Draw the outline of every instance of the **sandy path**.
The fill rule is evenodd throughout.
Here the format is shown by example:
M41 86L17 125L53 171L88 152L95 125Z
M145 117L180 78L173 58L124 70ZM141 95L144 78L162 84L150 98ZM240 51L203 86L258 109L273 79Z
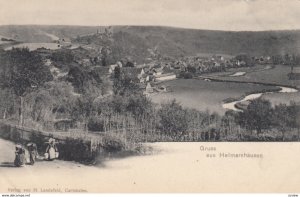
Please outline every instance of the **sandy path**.
M300 143L155 143L151 145L157 150L164 150L154 155L129 157L122 159L109 160L98 166L86 166L75 163L62 161L46 162L47 161L38 162L33 166L27 166L22 168L0 167L0 192L6 191L10 188L30 189L37 188L39 192L41 188L47 189L55 189L61 192L71 189L79 189L90 192L276 192L299 193L300 176L299 172L300 160L299 155L300 147ZM217 151L210 152L218 155L220 152L245 153L256 153L263 154L264 158L247 159L219 158L206 158L206 152L199 150L202 145L207 147L215 146ZM1 140L0 143L1 150L0 161L14 159L5 153L12 151L4 147L12 145L8 142Z

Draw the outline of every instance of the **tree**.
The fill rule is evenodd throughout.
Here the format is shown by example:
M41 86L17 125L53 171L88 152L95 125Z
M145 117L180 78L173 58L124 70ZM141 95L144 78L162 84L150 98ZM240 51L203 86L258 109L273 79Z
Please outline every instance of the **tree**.
M120 79L121 75L121 68L118 66L116 66L114 70L114 78L116 79Z
M77 100L76 100L71 113L72 118L76 120L79 120L83 121L85 131L87 128L87 123L89 118L95 111L93 104L94 99L96 99L93 96L89 95L85 95L85 96L77 98Z
M29 51L28 48L17 49L19 48L13 48L13 49L2 54L5 57L1 58L4 69L2 73L1 80L1 84L2 88L8 88L12 89L14 93L18 96L20 100L19 117L19 124L23 125L23 99L26 93L30 92L33 89L38 88L44 84L45 82L53 80L53 77L48 67L44 65L41 58L37 53Z
M41 89L32 92L27 95L25 99L24 106L24 113L29 112L30 115L27 118L31 117L32 120L36 122L43 122L50 121L54 119L53 113L52 112L55 101L50 94L49 91L41 88Z
M128 61L125 66L126 67L134 67L134 64L132 62Z
M128 101L127 110L125 111L131 112L134 116L135 117L141 120L143 116L144 117L148 117L151 115L152 109L152 105L151 100L146 97L143 95L134 95L136 96L131 96Z
M13 114L14 114L15 110L14 105L15 96L13 92L10 89L6 88L5 89L1 89L0 94L0 118L6 119L9 116Z
M74 62L75 58L71 51L72 50L63 49L61 50L56 51L51 54L50 59L55 62L60 63L59 65L64 64L69 64L73 62Z
M141 92L138 85L138 81L137 77L133 77L128 75L126 72L122 72L122 70L119 70L118 65L115 70L114 77L113 91L115 95L132 95L141 93Z
M282 55L273 55L272 57L272 61L274 65L278 65L283 63L284 60L283 59Z
M247 129L255 130L257 131L257 135L261 133L263 129L267 129L270 128L272 121L271 123L272 115L272 107L270 102L266 100L262 99L256 99L252 101L251 101L247 108L247 109L242 112L239 112L238 117L238 122L241 126L246 128Z
M192 66L188 65L190 66L187 66L187 71L193 74L197 73L196 72L196 68Z
M188 122L186 114L186 110L183 109L182 106L177 103L175 99L170 102L165 104L162 104L161 108L158 112L158 114L160 118L160 124L162 131L170 135L175 135L182 134L187 130L188 126Z
M235 125L236 116L236 112L232 110L228 110L230 111L226 111L224 116L222 117L221 122L223 128L225 128L224 135L225 133L225 137L226 137L232 133L233 128Z
M78 66L75 66L71 68L68 73L68 78L67 80L72 83L73 87L74 86L76 90L77 91L81 93L84 92L84 83L87 82L88 78L88 73L82 68Z
M297 103L292 102L288 107L288 109L287 110L290 118L289 119L288 125L293 128L296 128L298 132L298 142L300 139L300 120L299 122L300 118L300 105L295 104Z
M279 129L282 133L282 139L284 142L285 138L285 133L290 124L288 123L291 123L291 119L290 115L292 115L289 113L288 106L285 104L278 104L280 105L276 105L272 114L273 115L272 122L273 120L273 125Z
M240 54L236 56L235 59L240 61L244 61L246 65L244 66L254 66L255 62L254 61L251 57L246 54Z
M107 67L106 57L102 57L101 60L101 65L105 67L106 65Z

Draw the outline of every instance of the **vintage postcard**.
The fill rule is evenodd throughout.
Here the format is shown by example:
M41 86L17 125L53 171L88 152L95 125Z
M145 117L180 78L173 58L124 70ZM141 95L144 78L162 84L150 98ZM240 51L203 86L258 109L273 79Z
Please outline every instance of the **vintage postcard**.
M300 186L300 0L151 0L25 0L0 0L0 193L16 194L53 193L260 193L277 193L300 194Z

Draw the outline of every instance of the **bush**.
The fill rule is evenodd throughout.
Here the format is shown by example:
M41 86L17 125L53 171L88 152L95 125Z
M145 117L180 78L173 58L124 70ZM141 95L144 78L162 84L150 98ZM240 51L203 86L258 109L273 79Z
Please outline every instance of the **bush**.
M158 112L159 118L160 116L160 126L162 130L166 133L173 135L177 135L178 134L180 135L187 130L188 126L188 118L186 110L182 108L183 107L174 100L166 104L163 104L161 108Z
M190 79L193 78L193 74L189 72L180 72L178 76L178 78Z
M75 139L67 138L64 143L58 144L58 149L60 153L60 158L64 160L72 160L81 162L84 161L89 160L91 159L91 155L88 143L80 139Z
M1 125L0 129L1 133L0 131L0 137L5 139L10 140L10 126L8 125Z
M15 129L14 129L11 134L11 140L15 142L20 143L22 142L22 138L21 133L19 130Z
M95 131L93 132L100 131L104 131L104 121L100 119L93 117L88 120L88 124L87 126L89 131Z
M121 140L123 139L118 139L117 137L111 136L105 136L103 140L103 149L108 152L115 152L123 150L125 150L125 141Z
M238 112L237 120L240 126L244 127L244 128L257 131L257 134L261 133L264 129L266 129L270 128L272 123L271 119L272 115L272 107L270 101L262 99L254 99L256 100L252 100L245 110L239 113Z
M37 146L38 152L40 153L44 153L45 149L46 151L47 144L43 142L45 142L45 136L44 136L40 133L32 132L29 138L31 142L35 143Z

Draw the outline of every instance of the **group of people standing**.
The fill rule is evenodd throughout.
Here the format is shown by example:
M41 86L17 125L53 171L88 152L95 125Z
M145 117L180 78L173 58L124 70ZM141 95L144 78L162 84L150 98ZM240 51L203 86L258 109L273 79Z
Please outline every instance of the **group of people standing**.
M28 160L31 165L34 165L35 161L38 157L37 145L34 143L31 142L26 145L26 149L21 144L17 144L16 146L15 155L14 165L18 167L23 166L27 163ZM50 138L48 142L47 143L47 147L44 156L44 160L48 160L51 161L57 158L58 158L59 154L58 149L56 144L57 144L54 138ZM28 152L28 155L25 153Z

